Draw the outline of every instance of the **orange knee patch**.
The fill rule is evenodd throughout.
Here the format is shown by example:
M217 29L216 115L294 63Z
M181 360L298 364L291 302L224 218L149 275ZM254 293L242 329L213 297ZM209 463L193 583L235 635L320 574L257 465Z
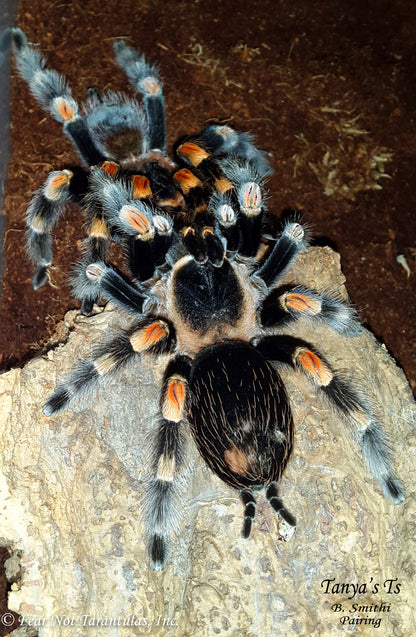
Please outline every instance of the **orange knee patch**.
M189 193L190 190L197 187L201 185L201 181L189 170L184 168L176 172L173 177L175 181L185 195Z
M60 115L65 122L68 122L72 120L76 117L76 113L72 104L63 97L56 97L54 101L54 106L56 110Z
M299 362L308 373L312 375L318 384L324 386L328 385L333 380L333 373L327 364L318 356L313 352L309 350L301 350L296 357Z
M180 145L177 150L177 154L181 157L183 157L189 161L193 166L197 166L211 155L207 151L200 146L194 142L188 141Z
M179 376L174 376L168 380L162 410L163 417L173 422L178 422L183 418L186 394L186 382L184 378Z
M134 175L132 178L133 187L133 191L132 195L133 199L141 199L148 198L152 196L152 191L150 185L149 179L143 175Z
M63 170L50 175L47 181L44 188L44 194L47 199L51 201L56 201L60 198L63 191L68 188L70 182L73 176L72 171L68 170Z
M143 328L138 330L133 333L130 338L130 342L134 350L139 353L150 349L163 339L167 337L169 332L167 324L161 321L157 321Z
M154 231L151 223L144 213L142 213L139 209L129 205L126 205L121 208L120 213L120 217L123 221L128 223L137 233L141 239L149 239L153 237Z
M109 161L105 161L100 165L100 169L104 171L107 174L112 177L117 173L119 169L119 165L115 162Z
M312 297L308 296L304 294L294 293L287 293L283 298L283 302L286 307L297 311L302 312L310 313L314 315L319 313L321 310L321 305L320 301Z

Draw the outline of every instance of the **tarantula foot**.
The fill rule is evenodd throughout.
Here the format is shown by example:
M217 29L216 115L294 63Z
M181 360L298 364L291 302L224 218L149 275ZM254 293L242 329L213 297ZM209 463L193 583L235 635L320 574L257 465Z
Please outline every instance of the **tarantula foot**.
M285 542L289 541L295 532L296 526L295 524L291 524L282 516L279 522L279 532L278 539Z
M50 266L43 266L39 268L38 269L35 274L32 282L34 290L37 290L44 285L46 284L49 279L48 268Z
M159 535L154 535L151 542L150 553L151 562L151 566L152 570L159 571L163 570L165 566L166 562L167 554L167 549L165 540Z
M93 307L96 301L90 298L85 298L82 300L81 309L81 314L84 316L88 316L92 313L93 309Z
M242 534L243 538L247 539L250 537L252 526L256 511L256 502L254 496L250 490L245 490L241 492L241 498L245 506L244 517L244 521L243 525Z
M403 489L399 481L395 477L395 476L391 474L385 478L381 478L381 485L386 496L392 500L394 504L399 504L404 501L405 497Z
M71 395L67 388L63 387L58 387L45 404L42 410L45 416L49 417L58 412L64 409L68 404L71 398Z

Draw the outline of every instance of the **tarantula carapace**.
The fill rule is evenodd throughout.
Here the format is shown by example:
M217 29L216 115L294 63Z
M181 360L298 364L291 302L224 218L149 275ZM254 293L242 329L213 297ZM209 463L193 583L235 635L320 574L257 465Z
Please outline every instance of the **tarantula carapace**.
M337 297L301 286L282 286L282 274L308 243L299 219L286 220L278 238L263 242L267 222L263 179L271 172L267 157L255 147L250 136L219 124L206 126L200 133L176 142L172 160L167 156L163 94L156 70L121 40L115 43L115 58L142 97L143 105L124 95L91 90L82 116L64 77L47 68L43 57L29 44L22 30L12 29L8 36L14 45L17 68L40 103L60 122L76 147L85 167L51 173L28 207L28 251L37 268L34 280L35 289L46 282L51 261L51 230L70 200L78 201L86 214L88 238L74 277L74 292L82 301L82 311L87 314L102 296L137 317L132 327L81 361L68 379L55 390L43 409L48 417L67 407L79 394L139 355L170 354L160 394L159 423L154 433L152 473L147 484L144 511L147 520L152 568L161 570L166 563L169 540L175 525L174 497L178 489L177 475L185 461L183 451L184 429L188 427L204 461L223 481L240 492L244 507L243 536L249 537L256 509L255 491L264 488L268 501L290 528L296 519L286 510L279 496L278 483L292 452L294 429L289 398L283 380L288 365L304 373L357 428L367 466L380 483L385 494L396 504L404 499L402 488L391 470L389 445L368 399L336 370L310 343L283 333L281 328L302 318L322 322L347 337L356 337L362 330L352 308ZM131 281L105 263L107 242L115 241L125 245Z

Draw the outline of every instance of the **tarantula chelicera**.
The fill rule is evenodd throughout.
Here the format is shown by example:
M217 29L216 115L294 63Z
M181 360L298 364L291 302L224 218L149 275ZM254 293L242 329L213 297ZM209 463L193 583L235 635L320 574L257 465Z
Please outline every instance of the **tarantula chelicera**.
M169 540L175 522L174 496L178 487L176 478L185 461L183 451L184 427L188 427L204 461L224 482L240 492L244 507L243 536L249 537L256 508L255 491L264 488L267 500L290 528L296 522L281 501L277 485L292 452L294 429L289 397L282 378L288 365L301 371L327 396L330 402L356 424L368 468L379 481L386 496L396 503L403 500L403 491L390 466L389 445L368 401L309 343L283 333L281 328L303 317L322 322L346 337L356 337L362 330L352 308L337 297L300 286L282 286L282 274L308 243L299 218L284 222L280 236L261 248L267 225L263 180L271 171L266 155L255 147L250 136L220 124L208 125L198 134L176 142L172 160L167 156L163 94L157 71L121 40L115 43L115 58L142 97L142 106L124 95L91 89L82 116L64 77L46 67L44 59L28 42L21 29L12 29L8 36L14 45L17 67L36 98L63 126L83 160L84 168L52 172L34 196L27 213L29 254L36 265L34 288L45 284L52 261L50 232L69 201L78 201L86 214L87 236L84 253L74 275L74 292L82 301L82 311L87 314L102 296L137 317L132 327L101 347L77 365L70 377L55 390L43 409L48 417L65 408L81 393L137 356L170 354L160 394L159 420L154 437L152 468L144 506L148 526L151 563L154 569L162 569L166 563ZM124 245L131 282L106 263L106 246L111 240Z

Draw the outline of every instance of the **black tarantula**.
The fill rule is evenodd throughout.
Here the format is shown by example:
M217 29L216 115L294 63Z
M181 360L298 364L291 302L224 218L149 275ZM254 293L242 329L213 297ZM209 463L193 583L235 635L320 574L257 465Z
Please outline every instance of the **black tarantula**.
M369 471L378 479L386 496L396 504L404 499L403 489L391 470L389 444L370 404L311 344L282 333L281 328L303 317L325 323L344 336L355 337L362 331L353 309L339 298L300 286L282 286L282 274L307 244L304 229L297 218L285 222L278 239L270 239L264 255L259 257L268 220L264 202L264 179L271 171L265 154L256 149L249 134L236 132L227 125L208 125L199 133L176 142L172 159L167 155L163 94L156 69L121 40L115 42L115 57L136 91L142 94L142 106L125 95L91 89L82 115L64 77L49 68L20 29L10 29L2 39L13 42L17 67L36 99L56 118L74 143L84 165L82 169L53 171L32 199L27 212L27 247L36 268L34 288L46 283L52 261L51 232L69 200L79 202L86 215L87 236L84 254L74 273L74 292L82 301L82 313L89 313L102 295L137 318L131 328L99 348L75 368L71 376L56 389L43 408L48 417L67 407L78 395L137 356L170 354L160 395L159 421L154 438L152 473L147 486L144 510L148 526L151 566L158 571L165 566L170 537L175 525L174 497L178 490L177 475L185 461L183 452L184 428L188 427L204 461L215 474L240 493L244 506L243 537L249 537L256 509L255 490L265 489L266 498L289 528L296 522L280 500L278 484L292 452L294 429L289 398L282 378L288 365L301 371L328 397L329 401L355 423ZM112 240L125 246L131 283L105 262L107 245Z

